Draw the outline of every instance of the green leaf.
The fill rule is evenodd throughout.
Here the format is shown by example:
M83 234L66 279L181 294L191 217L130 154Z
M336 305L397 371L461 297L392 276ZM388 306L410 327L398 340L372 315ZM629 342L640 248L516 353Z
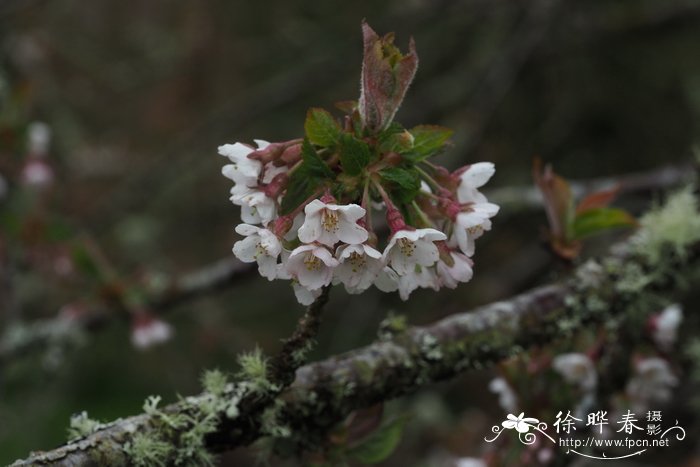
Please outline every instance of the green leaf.
M405 154L405 158L415 162L420 162L436 154L441 151L453 133L453 131L445 127L430 125L420 125L411 129L410 132L414 139L413 148Z
M308 139L305 138L302 144L302 154L303 165L311 176L322 178L334 178L334 173L322 159L310 143Z
M360 462L364 464L375 464L380 462L387 458L395 449L398 445L400 441L406 421L406 417L398 417L381 426L367 437L362 443L348 451L348 455Z
M380 152L385 153L389 152L404 153L413 148L413 137L403 126L395 122L393 122L387 129L381 132L378 138L378 143Z
M391 186L389 190L393 197L399 201L405 203L411 202L419 192L421 186L419 173L415 169L398 167L394 167L385 169L379 172L380 176L385 180L390 182Z
M316 145L326 147L332 146L337 143L341 133L341 128L331 114L326 110L318 108L311 108L307 113L304 127L306 135L310 142Z
M289 179L286 191L280 206L280 214L285 215L291 212L313 194L321 183L321 179L312 175L307 167L303 165L293 173Z
M586 211L577 215L573 222L572 229L573 239L579 239L597 233L601 231L616 228L633 226L637 223L634 218L624 210L613 208L595 208Z
M353 176L358 176L369 163L371 158L371 152L367 143L348 134L343 134L341 138L340 155L340 160L344 173Z

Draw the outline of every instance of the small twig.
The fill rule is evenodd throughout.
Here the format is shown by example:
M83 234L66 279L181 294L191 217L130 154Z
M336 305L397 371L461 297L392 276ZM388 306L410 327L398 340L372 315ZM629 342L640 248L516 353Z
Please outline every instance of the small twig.
M289 386L294 380L296 370L306 362L306 357L313 346L320 326L322 311L329 298L330 285L323 289L320 296L306 309L305 313L298 323L292 336L284 340L282 348L270 363L270 378L272 382L285 388Z

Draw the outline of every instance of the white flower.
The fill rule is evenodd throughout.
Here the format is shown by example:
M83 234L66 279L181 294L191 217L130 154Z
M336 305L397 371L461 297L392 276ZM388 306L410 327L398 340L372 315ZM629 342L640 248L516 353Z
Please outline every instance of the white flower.
M362 292L371 286L378 274L383 268L382 255L379 251L365 244L358 245L344 245L338 248L336 252L336 256L340 262L339 266L334 270L334 280L343 283L347 291L354 294Z
M333 269L338 266L338 262L326 248L318 245L313 244L311 245L303 245L292 251L286 262L286 271L302 286L313 291L330 284L333 274Z
M457 287L458 283L463 282L468 282L473 277L472 262L467 256L456 252L450 252L453 263L452 267L440 259L436 267L438 277L441 285L453 289Z
M670 350L677 338L677 334L678 328L683 318L683 313L679 304L672 304L664 309L653 321L652 337L659 347L665 350Z
M466 203L486 203L487 200L485 196L476 189L486 184L495 172L495 167L493 163L487 162L481 162L469 166L460 176L460 184L457 190L458 201L463 204Z
M165 342L171 338L174 333L172 327L167 323L151 316L144 314L140 314L134 318L134 322L132 327L131 340L133 345L138 349L143 350L158 344Z
M497 377L489 382L489 390L499 396L499 404L503 410L510 412L517 412L517 396L511 387L503 377Z
M389 267L385 266L378 274L375 280L374 284L377 288L383 292L394 292L398 290L399 284L399 276L394 270Z
M418 265L414 265L414 270L398 277L398 286L399 294L402 300L407 300L412 292L418 288L431 288L436 291L438 291L440 287L440 283L435 271L431 268Z
M665 402L669 400L671 396L671 388L678 384L678 380L671 370L669 365L666 360L655 357L639 360L635 366L635 376L628 383L626 390L628 395L638 407L646 407L651 402Z
M241 224L236 227L236 232L247 237L244 239L236 242L233 247L233 253L237 258L246 263L257 262L259 271L261 275L271 281L277 277L277 260L282 250L282 246L280 241L274 233L269 230L246 224Z
M384 252L384 258L387 265L389 265L401 276L411 273L415 273L415 266L418 265L428 267L433 265L439 260L439 254L438 249L434 242L447 239L444 233L432 228L425 228L414 230L399 230L392 237Z
M466 256L473 256L475 249L475 240L483 235L484 232L491 229L491 223L490 218L496 215L499 210L499 206L492 203L471 204L469 211L459 213L454 224L453 233L448 244L453 247L458 246Z
M276 204L275 200L267 196L264 192L252 189L250 189L242 193L232 195L230 199L235 204L241 206L241 217L244 222L251 224L259 224L261 223L265 225L271 221L276 217Z
M239 143L227 144L218 147L219 154L228 158L232 164L225 165L222 169L222 174L236 183L236 185L233 190L241 190L247 187L252 188L258 186L258 178L261 172L263 165L260 161L248 158L248 155L254 151L252 147ZM259 140L255 140L260 150L266 147L269 143Z
M368 237L368 232L356 222L366 214L365 209L356 204L343 205L327 204L317 199L310 202L305 208L306 217L303 224L300 228L298 234L299 239L305 243L318 242L331 247L339 241L349 244L357 244L365 242Z
M554 358L552 365L553 369L563 376L566 381L572 384L578 385L581 389L588 392L594 390L597 385L597 374L594 363L587 355L580 353L569 353L559 355Z
M292 280L292 285L297 301L302 305L306 306L310 305L320 296L322 292L321 288L313 290L308 289L299 284L296 280Z

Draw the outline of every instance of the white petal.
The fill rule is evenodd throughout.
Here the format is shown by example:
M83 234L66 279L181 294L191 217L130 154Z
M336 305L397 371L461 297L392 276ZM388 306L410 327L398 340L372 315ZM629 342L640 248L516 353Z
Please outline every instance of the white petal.
M398 283L399 277L395 271L388 267L384 267L379 273L377 277L374 282L374 285L380 290L384 292L395 292L398 288Z
M293 282L292 286L296 297L299 303L305 306L311 305L321 293L321 289L316 290L312 291L307 289L296 282Z
M308 204L306 206L304 211L305 211L306 216L315 214L326 208L326 204L322 202L322 201L318 199L314 199Z
M365 216L366 212L364 208L356 204L350 204L348 205L340 205L336 207L349 222L355 222Z
M257 258L259 274L264 277L271 281L277 278L277 258L267 255L261 255Z
M475 188L478 188L486 184L495 173L495 165L490 162L479 162L471 165L461 176L462 183Z
M240 143L233 144L225 144L218 147L218 153L223 156L228 157L232 162L236 162L239 159L245 157L253 151L252 148L249 147Z
M316 212L312 214L307 214L305 219L298 231L298 236L299 240L305 243L310 243L319 239L322 233L322 228L320 215Z
M255 234L257 234L259 231L264 230L259 227L247 224L240 224L235 227L235 231L239 234L241 235L248 236Z
M427 241L419 241L415 243L415 249L413 253L413 258L414 262L423 266L431 266L437 262L439 258L439 252L437 247L434 243Z
M345 219L340 219L337 234L337 238L341 241L350 244L359 244L365 242L368 237L368 231L353 221L349 221Z
M259 150L264 149L271 144L267 141L258 139L254 139L254 141L258 147Z
M259 238L256 236L249 236L242 240L236 242L234 245L232 250L235 256L240 260L247 263L254 262L256 259L257 251L257 247Z

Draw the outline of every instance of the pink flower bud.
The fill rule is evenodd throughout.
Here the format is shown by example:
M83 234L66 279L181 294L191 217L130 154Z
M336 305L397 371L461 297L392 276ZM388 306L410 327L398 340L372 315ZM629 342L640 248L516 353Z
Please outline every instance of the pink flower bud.
M392 233L402 230L409 230L406 224L403 216L398 209L392 206L387 206L387 212L386 217L388 225Z
M287 173L280 173L275 176L270 183L266 185L263 189L264 194L271 198L276 199L282 192L286 188L289 178Z

